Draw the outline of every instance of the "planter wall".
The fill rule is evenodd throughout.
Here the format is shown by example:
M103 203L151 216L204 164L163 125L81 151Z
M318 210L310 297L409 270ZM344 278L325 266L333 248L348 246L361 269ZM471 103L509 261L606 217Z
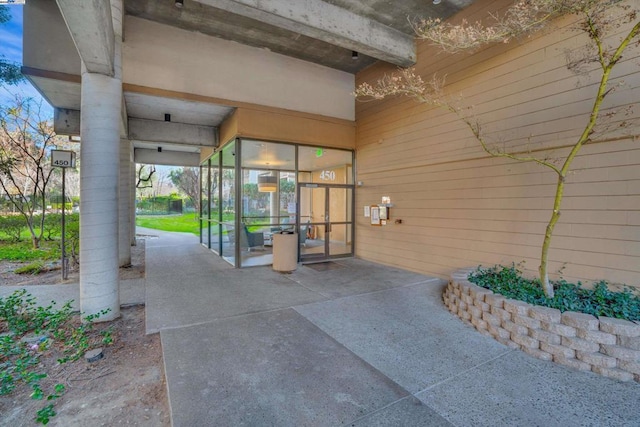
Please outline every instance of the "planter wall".
M469 322L481 333L492 337L511 348L518 349L540 359L551 361L583 371L590 371L623 381L640 381L640 324L625 320L595 316L574 312L561 312L556 309L536 306L520 301L509 299L467 281L468 274L475 269L463 269L453 273L443 296L444 302L450 311L465 321Z

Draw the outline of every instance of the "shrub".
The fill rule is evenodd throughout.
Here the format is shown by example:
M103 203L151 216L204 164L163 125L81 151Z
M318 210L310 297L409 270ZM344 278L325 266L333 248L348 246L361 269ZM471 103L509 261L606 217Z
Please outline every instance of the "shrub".
M528 279L523 277L521 271L514 265L509 266L496 266L489 268L479 268L474 272L470 273L468 280L477 285L491 290L508 298L519 300L532 304L554 308L564 311L574 311L599 316L611 317L634 321L640 321L640 298L629 289L625 287L622 292L616 292L609 289L605 281L596 282L591 290L584 288L581 282L575 284L562 280L552 282L555 290L555 295L552 299L545 296L538 279Z
M79 228L79 213L70 214L65 216L66 223L65 226L65 251L66 255L72 262L75 266L79 265L79 245L80 241Z
M9 237L9 239L16 242L21 240L21 232L26 226L24 218L20 216L16 215L9 215L5 216L0 216L0 230Z
M61 214L51 213L47 213L44 220L43 235L44 239L51 241L55 237L59 237L61 233Z

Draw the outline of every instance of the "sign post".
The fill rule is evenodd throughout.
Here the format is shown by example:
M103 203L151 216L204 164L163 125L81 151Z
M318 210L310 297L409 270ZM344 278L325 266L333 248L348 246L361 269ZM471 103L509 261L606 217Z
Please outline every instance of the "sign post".
M75 167L76 153L72 151L62 150L51 150L51 160L53 166L62 168L62 203L61 226L61 261L62 279L65 280L68 278L68 261L66 257L65 244L65 236L66 232L65 227L65 220L66 202L65 185L66 181L65 176L66 168Z

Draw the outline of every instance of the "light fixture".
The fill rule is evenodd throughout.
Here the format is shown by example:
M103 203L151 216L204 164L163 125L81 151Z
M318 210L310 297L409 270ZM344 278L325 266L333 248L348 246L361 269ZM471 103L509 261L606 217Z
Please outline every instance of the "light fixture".
M359 57L359 53L356 51L352 51L352 58L353 60L357 60Z
M175 0L175 7L180 8L184 7L183 6L183 4L184 0Z
M441 3L441 0L433 0L432 4L433 3L435 5L437 5Z
M157 147L157 152L160 153L162 152L162 147L160 146Z
M164 121L166 122L170 122L171 120L171 114L165 113L164 116Z
M258 192L277 192L277 177L268 174L258 175Z

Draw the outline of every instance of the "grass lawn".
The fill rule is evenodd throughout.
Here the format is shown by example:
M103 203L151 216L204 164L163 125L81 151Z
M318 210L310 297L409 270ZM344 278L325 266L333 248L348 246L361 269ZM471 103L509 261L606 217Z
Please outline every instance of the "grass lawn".
M192 233L196 235L200 235L199 221L192 212L187 214L179 215L136 215L136 225L138 226L165 231L180 232L185 232Z

